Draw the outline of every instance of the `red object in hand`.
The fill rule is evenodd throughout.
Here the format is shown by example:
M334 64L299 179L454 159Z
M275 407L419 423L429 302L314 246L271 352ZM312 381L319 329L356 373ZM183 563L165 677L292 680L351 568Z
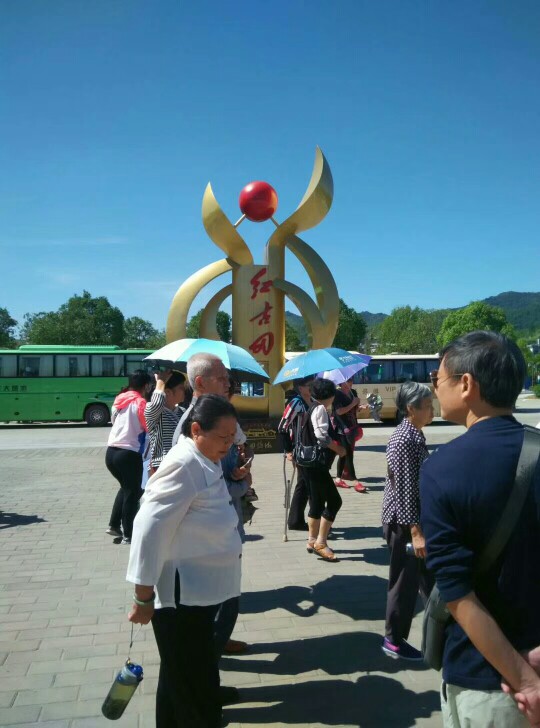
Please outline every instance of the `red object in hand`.
M260 222L268 220L275 214L278 204L278 197L274 188L266 182L260 181L253 181L244 187L241 192L239 198L239 205L242 213L251 221L256 222Z

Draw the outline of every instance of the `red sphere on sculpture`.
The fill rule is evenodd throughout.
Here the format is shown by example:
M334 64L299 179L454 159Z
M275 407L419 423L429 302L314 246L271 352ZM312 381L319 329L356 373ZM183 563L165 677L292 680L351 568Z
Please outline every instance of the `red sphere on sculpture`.
M277 209L278 201L277 193L272 186L265 182L261 181L254 181L245 186L242 190L239 197L239 205L242 212L249 220L256 222L261 222L270 219L275 213Z

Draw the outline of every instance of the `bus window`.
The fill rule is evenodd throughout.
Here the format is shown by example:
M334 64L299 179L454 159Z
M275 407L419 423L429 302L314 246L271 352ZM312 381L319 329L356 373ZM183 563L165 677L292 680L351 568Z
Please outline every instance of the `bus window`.
M440 364L440 360L436 359L429 359L424 361L425 365L425 377L423 382L428 383L432 382L431 381L429 376L430 372L438 369Z
M135 371L139 369L144 369L148 367L149 362L143 362L144 354L139 354L137 355L126 355L126 375L130 375Z
M425 380L425 369L423 360L398 360L394 361L396 382L401 383L409 381L422 382Z
M235 392L247 397L261 397L265 396L265 390L264 383L260 382L241 382L239 392Z
M11 355L0 355L0 377L16 377L16 364L17 360L15 354Z
M84 377L89 376L89 355L56 355L56 376L61 377Z
M354 376L353 381L356 384L374 383L378 384L394 382L393 367L393 362L389 360L382 360L372 359L368 366L363 369Z
M19 358L19 376L24 377L53 377L53 355L37 355L31 356L21 355Z
M100 376L113 377L124 376L124 355L102 355L91 355L91 368L92 376Z

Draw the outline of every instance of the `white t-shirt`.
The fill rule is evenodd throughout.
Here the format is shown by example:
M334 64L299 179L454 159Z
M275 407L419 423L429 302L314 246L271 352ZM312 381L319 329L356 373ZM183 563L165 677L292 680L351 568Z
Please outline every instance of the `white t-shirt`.
M189 606L206 606L221 603L240 594L242 544L238 529L238 517L224 479L220 463L216 464L200 453L191 439L183 437L165 456L157 472L148 481L134 525L126 580L133 583L156 587L156 608L175 607L174 595L175 575L178 569L180 583L180 603Z

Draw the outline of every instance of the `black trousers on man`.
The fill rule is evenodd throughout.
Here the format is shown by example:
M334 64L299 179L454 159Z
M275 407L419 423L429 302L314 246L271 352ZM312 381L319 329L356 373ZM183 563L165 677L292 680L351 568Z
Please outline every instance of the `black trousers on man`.
M429 595L435 581L425 565L425 560L406 554L406 544L411 542L411 534L409 525L391 524L383 524L383 532L390 550L390 563L386 612L385 636L393 645L399 645L400 641L408 638L417 597L419 589L425 601Z
M288 519L288 528L294 530L306 528L305 512L309 497L309 491L307 481L303 469L297 466L296 472L297 474L297 480L294 492L290 503Z

